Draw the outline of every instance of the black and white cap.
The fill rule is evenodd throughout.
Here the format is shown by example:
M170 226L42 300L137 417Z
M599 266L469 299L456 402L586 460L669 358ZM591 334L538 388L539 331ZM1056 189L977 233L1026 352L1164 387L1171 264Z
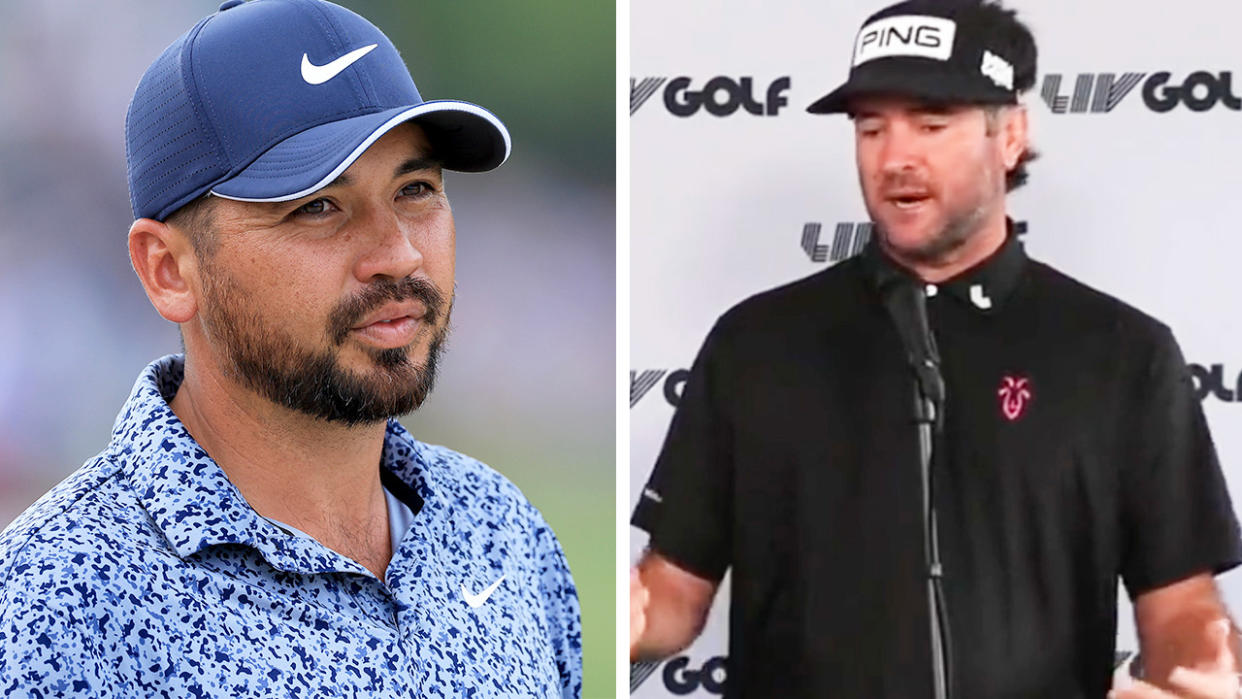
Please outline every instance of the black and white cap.
M1012 11L1002 8L999 3L974 0L911 0L891 6L869 17L855 38L848 81L807 108L810 113L849 113L852 98L865 95L893 95L940 103L1015 104L1019 95L1035 83L1036 49L1033 37Z

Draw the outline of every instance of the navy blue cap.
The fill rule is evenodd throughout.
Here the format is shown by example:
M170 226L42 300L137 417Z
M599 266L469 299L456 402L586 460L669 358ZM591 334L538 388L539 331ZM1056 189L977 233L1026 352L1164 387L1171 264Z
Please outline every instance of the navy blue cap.
M482 107L458 100L423 100L396 48L380 30L358 14L323 0L226 0L218 12L206 18L170 45L145 72L131 101L126 122L126 148L130 194L135 217L162 220L187 203L207 193L244 201L285 201L305 196L329 184L382 135L403 122L416 121L427 133L434 155L446 169L471 172L493 170L510 155L510 134L497 117Z

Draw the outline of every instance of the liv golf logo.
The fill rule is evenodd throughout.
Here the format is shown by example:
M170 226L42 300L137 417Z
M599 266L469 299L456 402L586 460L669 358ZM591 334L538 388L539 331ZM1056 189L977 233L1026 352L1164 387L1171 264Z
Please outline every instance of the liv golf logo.
M700 690L708 695L722 695L726 689L728 666L727 658L723 656L714 656L706 659L700 667L689 656L683 655L668 659L661 676L665 690L675 695L681 696L688 695ZM630 691L632 695L659 667L661 662L639 662L630 667Z
M630 370L630 398L631 408L635 407L651 389L663 380L663 396L670 406L676 407L680 400L682 391L690 372L685 369L679 369L672 371L665 369L647 369L639 371Z
M670 79L662 77L631 78L631 94L630 111L631 117L663 88L663 103L668 112L680 117L691 117L701 110L718 117L730 116L741 110L756 116L776 116L788 102L786 93L790 86L789 76L778 78L757 93L753 77L743 77L736 79L725 76L719 76L709 79L698 89L694 88L695 80L686 76Z
M849 222L837 223L834 230L831 245L821 243L823 225L818 222L809 222L803 225L801 240L801 247L812 262L817 263L829 262L836 263L860 253L871 238L875 228L873 222ZM1027 230L1027 221L1015 221L1014 226L1015 235L1024 235Z
M1139 72L1109 73L1082 73L1073 78L1073 88L1064 74L1052 73L1044 75L1040 93L1043 100L1054 114L1109 113L1141 84L1141 99L1149 110L1163 114L1183 105L1192 112L1204 112L1220 106L1235 111L1242 111L1242 100L1235 93L1231 71L1212 72L1200 70L1191 73L1178 83L1168 70L1149 74Z
M808 222L803 226L801 246L812 262L820 263L828 261L835 263L859 253L870 239L875 225L871 222L851 223L837 223L834 232L831 246L819 243L823 224L816 222Z
M1190 363L1188 367L1193 383L1196 398L1202 401L1210 396L1222 402L1231 403L1242 402L1242 373L1235 375L1226 371L1224 364L1214 363L1206 366L1194 363Z

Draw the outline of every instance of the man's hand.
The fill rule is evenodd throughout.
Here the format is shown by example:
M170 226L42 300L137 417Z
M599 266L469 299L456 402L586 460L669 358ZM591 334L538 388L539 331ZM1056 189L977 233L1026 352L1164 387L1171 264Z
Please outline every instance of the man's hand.
M643 583L637 568L632 568L630 579L630 654L631 662L635 661L637 645L645 630L647 621L646 616L647 606L650 599L650 593Z
M631 662L664 658L688 646L700 633L704 625L719 581L707 580L682 569L659 554L648 550L631 573L630 608L631 633L630 638Z
M1134 681L1127 686L1119 683L1109 694L1109 699L1236 699L1240 696L1238 665L1230 646L1231 623L1226 619L1218 619L1210 624L1208 632L1216 649L1216 656L1211 662L1202 664L1196 669L1176 667L1169 676L1169 682L1178 692L1173 694L1142 681Z

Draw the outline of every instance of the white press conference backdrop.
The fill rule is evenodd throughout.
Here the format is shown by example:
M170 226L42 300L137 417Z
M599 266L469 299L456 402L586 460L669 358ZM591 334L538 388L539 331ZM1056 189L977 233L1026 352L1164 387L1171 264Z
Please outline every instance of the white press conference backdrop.
M818 271L853 253L868 233L854 165L852 128L846 118L808 115L804 107L845 79L856 32L867 16L887 3L868 0L778 2L633 0L631 4L631 339L631 504L635 503L649 474L696 351L718 314L750 294ZM1028 253L1163 320L1172 327L1190 363L1236 505L1242 501L1242 325L1236 319L1237 262L1242 256L1242 230L1233 211L1242 152L1242 57L1235 34L1242 22L1242 6L1232 0L1204 0L1182 4L1060 0L1012 0L1008 4L1033 28L1040 50L1037 85L1026 98L1040 160L1032 164L1030 184L1010 197L1010 215L1026 224ZM728 584L726 580L702 638L683 654L637 674L634 697L721 694L726 677ZM1119 650L1137 646L1129 602L1119 609ZM1242 573L1220 578L1231 608L1242 611ZM632 529L631 555L636 560L646 542L644 533Z

